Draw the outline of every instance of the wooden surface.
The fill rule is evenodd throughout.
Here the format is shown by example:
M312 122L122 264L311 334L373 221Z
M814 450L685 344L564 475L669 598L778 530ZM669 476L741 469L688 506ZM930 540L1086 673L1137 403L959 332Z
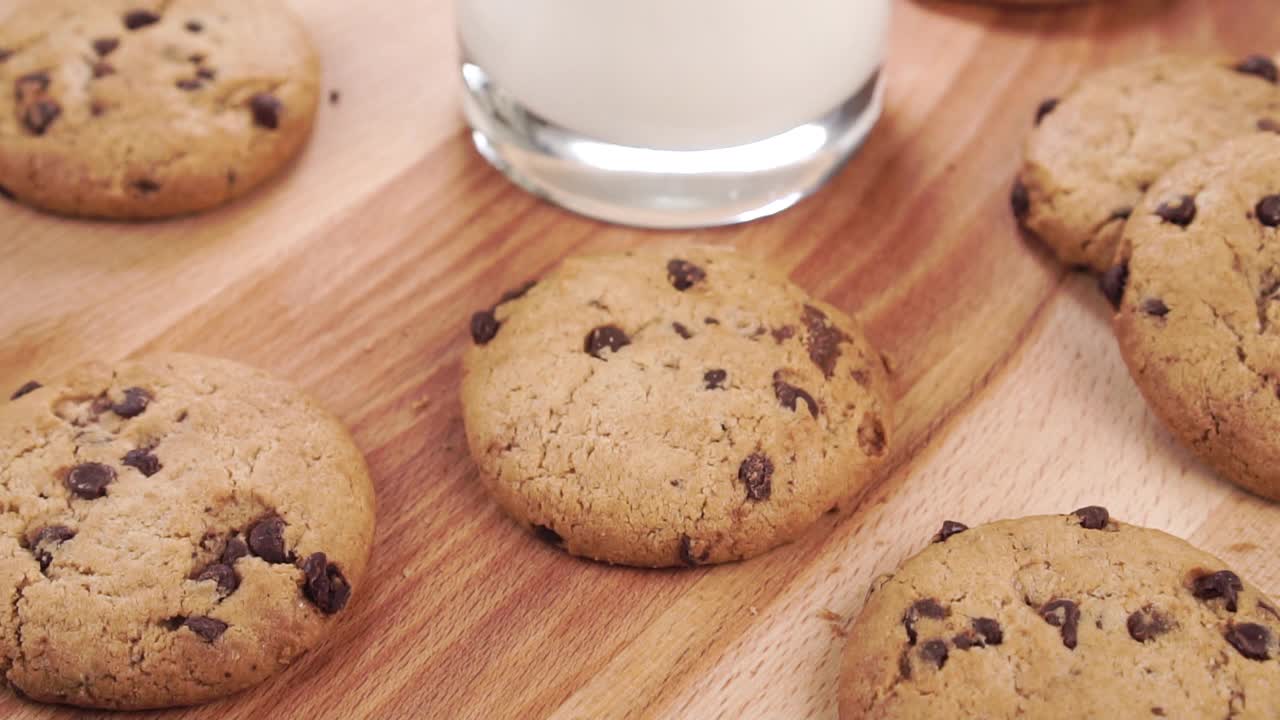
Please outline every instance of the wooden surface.
M556 211L511 187L471 151L458 108L452 5L446 0L295 0L312 28L341 103L323 108L315 142L287 178L231 207L197 219L133 226L62 221L4 204L0 209L0 387L8 389L81 361L172 349L229 356L299 382L350 424L374 471L381 506L370 577L327 645L255 691L200 709L153 716L201 718L623 718L833 718L841 636L872 578L922 546L945 517L970 522L1105 503L1119 517L1173 531L1226 558L1272 594L1280 593L1280 564L1275 558L1280 509L1213 478L1157 426L1127 376L1110 336L1106 309L1087 278L1069 276L1014 231L1006 193L1034 107L1087 69L1164 48L1252 51L1280 45L1273 0L1134 1L1035 14L945 3L900 2L894 31L886 115L859 156L824 192L780 217L739 228L675 236L734 245L789 269L801 285L860 316L893 363L900 424L897 469L851 514L825 517L803 541L750 562L712 569L656 572L604 567L572 559L532 540L503 517L482 492L467 456L456 393L469 313L572 251L614 249L651 242L656 234L607 227ZM0 718L72 717L0 694Z

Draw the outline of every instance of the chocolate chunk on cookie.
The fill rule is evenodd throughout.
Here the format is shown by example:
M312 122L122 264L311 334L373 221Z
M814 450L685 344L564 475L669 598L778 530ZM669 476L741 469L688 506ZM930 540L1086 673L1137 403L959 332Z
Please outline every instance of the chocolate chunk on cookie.
M573 554L620 564L683 567L727 562L754 556L794 538L832 506L866 487L892 447L892 415L883 363L845 313L812 298L772 270L726 249L681 246L647 248L620 255L572 258L540 280L535 291L485 310L484 331L466 345L462 399L468 443L486 487L523 528L555 528L558 546Z

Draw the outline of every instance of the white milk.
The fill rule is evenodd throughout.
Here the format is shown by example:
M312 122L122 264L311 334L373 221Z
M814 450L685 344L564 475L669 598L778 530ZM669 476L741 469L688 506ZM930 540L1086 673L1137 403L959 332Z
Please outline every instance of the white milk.
M681 150L731 147L761 140L814 120L836 109L868 83L883 61L891 0L457 0L461 39L467 60L479 66L499 89L543 119L596 140L627 146Z

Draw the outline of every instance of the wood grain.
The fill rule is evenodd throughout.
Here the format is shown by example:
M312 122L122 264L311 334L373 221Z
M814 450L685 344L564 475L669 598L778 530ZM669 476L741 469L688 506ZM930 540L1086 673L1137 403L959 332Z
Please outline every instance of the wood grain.
M1104 305L1086 278L1068 276L1012 227L1007 191L1034 106L1089 68L1171 47L1243 53L1277 45L1273 0L1143 0L1045 12L1006 11L980 5L899 2L893 40L886 116L855 161L826 190L780 217L738 228L660 235L595 224L548 207L511 187L469 149L456 94L452 6L447 0L299 1L342 102L324 108L312 146L285 179L231 207L199 218L141 225L66 222L4 204L0 214L0 387L12 387L91 357L111 359L163 348L217 354L258 366L301 384L349 423L371 463L381 500L370 580L325 647L254 691L206 707L144 716L199 718L639 718L833 718L841 636L872 578L920 547L946 516L970 522L1102 503L1125 519L1171 530L1225 557L1273 594L1280 591L1280 565L1274 557L1280 509L1217 480L1172 442L1145 409L1113 346ZM483 495L467 456L456 395L467 316L507 288L544 271L569 252L638 246L659 237L732 244L791 271L799 284L860 315L893 364L900 428L896 470L856 509L825 517L804 540L751 562L713 569L652 572L575 561L527 538ZM74 716L0 693L0 716L25 720Z

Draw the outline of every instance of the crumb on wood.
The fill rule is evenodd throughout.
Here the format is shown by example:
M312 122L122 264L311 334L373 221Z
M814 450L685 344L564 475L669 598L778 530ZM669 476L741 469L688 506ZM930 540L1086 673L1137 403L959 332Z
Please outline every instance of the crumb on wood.
M413 572L408 568L404 568L401 573L402 577L407 579L411 577Z
M332 105L336 105L340 103L341 99L341 90L334 89L329 92L329 103Z
M748 607L748 611L750 615L754 616L758 616L758 611L756 607L753 605Z
M411 406L412 410L417 411L423 410L431 404L431 398L427 396L424 396L414 401Z
M368 353L373 351L376 347L376 340L372 339L368 339L364 344L362 348L363 352Z
M1232 553L1243 553L1252 552L1260 549L1259 546L1251 542L1237 542L1228 546L1227 550Z

